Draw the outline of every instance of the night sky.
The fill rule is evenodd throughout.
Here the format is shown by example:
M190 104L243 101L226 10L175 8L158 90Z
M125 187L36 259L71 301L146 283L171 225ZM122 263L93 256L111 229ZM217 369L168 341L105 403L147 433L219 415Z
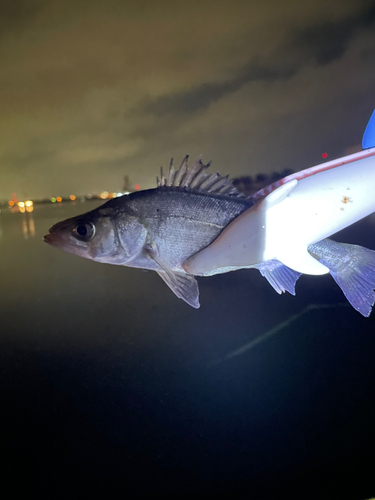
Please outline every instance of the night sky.
M213 160L213 169L235 176L292 169L299 170L320 162L325 151L331 159L359 148L364 127L375 106L375 12L373 2L362 0L319 0L308 2L292 0L226 1L192 1L54 0L4 0L2 4L0 23L1 70L0 75L0 199L9 199L14 191L20 197L35 198L122 189L124 175L128 175L132 185L140 184L142 190L154 186L160 166L167 166L172 155L178 164L186 153L194 157L202 152L204 160Z

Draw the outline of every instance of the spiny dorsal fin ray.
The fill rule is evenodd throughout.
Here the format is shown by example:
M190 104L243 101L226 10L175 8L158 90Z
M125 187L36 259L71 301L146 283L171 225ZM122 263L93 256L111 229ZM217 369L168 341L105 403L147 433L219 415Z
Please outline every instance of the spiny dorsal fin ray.
M176 172L174 169L173 162L173 158L171 158L169 172L168 176L167 185L169 186L173 185L173 183L175 176Z
M201 160L200 156L196 163L198 166L195 174L192 178L191 182L190 183L190 189L196 189L202 182L206 177L207 175L205 172L209 166L210 166L211 162L205 165Z
M187 162L188 158L188 155L186 155L181 164L174 177L173 184L170 184L177 187L179 187L181 183L183 179L188 170L188 166Z
M203 164L201 155L190 167L187 162L189 156L186 155L181 164L178 170L174 170L173 163L171 159L168 176L165 176L161 167L161 174L160 181L157 176L157 187L172 187L187 190L192 190L200 192L214 193L234 197L244 197L244 195L237 190L228 176L223 177L218 172L211 174L207 174L206 171L211 163Z
M205 171L209 166L210 162L206 165L203 164L202 160L202 158L201 154L196 161L194 163L188 170L184 176L184 177L181 183L181 187L190 187L191 190L191 187L192 183L197 177L201 171Z

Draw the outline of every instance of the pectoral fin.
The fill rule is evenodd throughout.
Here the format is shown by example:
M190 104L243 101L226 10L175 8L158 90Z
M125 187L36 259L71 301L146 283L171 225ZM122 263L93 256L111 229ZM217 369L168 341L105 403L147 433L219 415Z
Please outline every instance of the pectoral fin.
M193 276L186 274L172 271L168 265L158 256L156 245L152 243L147 246L144 250L146 254L156 262L162 269L162 271L156 271L163 280L175 294L179 298L180 298L193 307L198 308L200 307L199 298L199 289L197 281Z
M163 271L158 271L158 274L175 294L179 298L183 300L191 306L197 309L200 307L199 298L199 288L196 279L192 276L186 274L178 273L173 273L173 280L170 275Z

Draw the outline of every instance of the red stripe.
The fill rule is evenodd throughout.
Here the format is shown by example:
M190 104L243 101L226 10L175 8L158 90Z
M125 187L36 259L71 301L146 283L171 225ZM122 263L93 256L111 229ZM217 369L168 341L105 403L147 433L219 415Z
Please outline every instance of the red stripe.
M368 149L356 153L314 166L287 176L263 188L250 197L251 200L258 201L265 197L283 184L295 179L300 180L322 172L328 170L347 164L375 155L375 147Z

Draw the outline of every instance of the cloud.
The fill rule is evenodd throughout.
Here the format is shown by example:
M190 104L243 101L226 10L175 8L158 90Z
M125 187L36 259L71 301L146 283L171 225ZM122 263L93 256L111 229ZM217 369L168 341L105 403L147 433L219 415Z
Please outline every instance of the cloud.
M290 45L290 47L303 53L306 58L314 58L319 65L327 64L342 56L348 48L350 42L361 30L371 28L375 22L375 11L372 4L369 8L365 8L356 13L352 13L345 18L333 20L324 20L306 27L303 32L296 33Z
M40 14L45 6L47 0L3 0L1 5L0 28L0 35L24 28L29 22L39 14Z
M252 82L271 82L290 78L297 70L297 68L278 67L279 66L267 67L251 63L242 68L237 76L229 81L216 83L205 83L197 87L187 91L164 96L146 105L144 109L145 113L153 113L159 115L165 113L169 114L194 113L208 107L213 102L217 101L227 95L237 91L246 84Z
M102 147L94 146L74 148L60 151L56 158L63 164L70 165L77 165L83 163L89 163L94 164L97 162L102 163L104 162L109 163L118 160L123 160L128 157L133 157L139 150L143 142L142 140L135 142L128 142L124 145L111 147Z
M328 133L329 115L342 118L357 108L357 116L346 129L347 138L360 123L369 103L373 79L374 38L369 27L373 20L369 13L370 2L356 2L352 0L319 0L315 2L275 1L191 1L188 9L183 1L149 2L58 0L54 2L21 2L7 14L11 22L0 38L2 69L0 76L0 199L26 184L31 196L50 196L51 192L92 191L120 184L125 173L142 185L153 185L157 168L173 156L204 153L219 160L225 170L234 175L274 169L279 161L284 169L289 158L285 148L293 136L307 152L320 147L322 131ZM324 105L326 114L324 126L317 126Z
M161 96L145 106L145 112L160 114L166 113L170 114L193 113L208 107L211 103L217 101L226 95L237 91L244 85L254 82L274 82L291 78L313 60L318 66L327 64L343 56L348 48L350 42L361 29L369 28L375 23L375 12L372 7L346 17L308 25L302 30L298 29L291 37L291 41L286 36L282 46L275 50L273 57L268 66L257 61L258 57L253 54L251 59L241 67L228 79L224 81L205 83L185 91Z

